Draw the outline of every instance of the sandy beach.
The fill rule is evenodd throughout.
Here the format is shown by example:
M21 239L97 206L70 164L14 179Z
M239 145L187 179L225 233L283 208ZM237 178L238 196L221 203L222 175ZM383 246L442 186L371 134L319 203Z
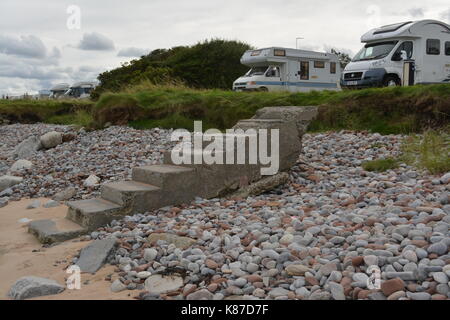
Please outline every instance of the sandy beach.
M0 209L0 299L8 299L7 293L16 280L24 276L37 276L55 280L61 284L65 284L65 280L69 275L65 270L70 264L72 257L76 255L78 251L90 243L86 241L73 240L48 248L44 248L35 237L27 232L27 224L18 222L24 218L32 220L57 218L65 216L67 207L63 205L55 208L41 208L27 210L26 207L34 200L24 199L17 202L10 202L8 206ZM106 276L114 272L115 267L107 265L94 275L81 274L81 290L66 290L62 293L57 295L40 297L35 299L47 300L72 299L80 300L113 299L131 299L133 294L128 291L113 294L110 290L110 282L105 280ZM49 199L40 198L42 204Z

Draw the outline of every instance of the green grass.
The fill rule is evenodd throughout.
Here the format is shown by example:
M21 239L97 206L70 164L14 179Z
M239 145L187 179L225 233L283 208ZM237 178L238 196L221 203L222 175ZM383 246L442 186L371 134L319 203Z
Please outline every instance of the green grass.
M157 86L144 82L118 93L104 93L97 102L81 101L40 100L0 101L0 117L9 119L13 122L42 122L86 125L92 113L92 127L101 128L107 124L130 125L136 128L145 129L154 127L167 128L183 128L192 129L194 120L202 120L205 129L211 128L226 129L231 127L239 120L252 117L259 108L270 106L319 106L319 116L308 126L311 132L343 130L362 130L384 134L402 134L421 133L431 128L438 129L450 124L450 84L422 86L368 89L336 92L332 91L315 91L307 93L272 92L256 92L244 93L220 90L196 90L178 84L163 86ZM81 110L86 113L77 113Z
M410 165L420 168L427 169L430 173L435 174L450 172L450 130L443 131L428 131L421 135L413 135L407 138L403 144L402 149L403 154L401 160Z
M362 165L363 169L367 171L374 172L383 172L397 168L398 168L399 164L399 159L387 158L385 159L379 159L371 161L364 162Z
M8 120L14 123L29 123L44 122L53 123L72 124L74 120L77 122L81 120L82 114L76 115L80 112L90 113L94 103L88 100L29 100L25 99L23 100L0 100L0 117Z

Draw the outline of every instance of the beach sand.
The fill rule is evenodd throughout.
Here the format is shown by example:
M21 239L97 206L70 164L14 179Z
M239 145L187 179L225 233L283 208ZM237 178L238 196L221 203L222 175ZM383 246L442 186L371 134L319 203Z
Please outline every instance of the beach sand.
M53 208L41 208L27 210L26 207L34 200L24 199L17 202L10 202L6 207L0 208L0 299L8 299L7 294L11 286L20 278L26 276L37 276L55 280L63 286L69 274L65 270L70 264L73 257L77 255L78 251L90 243L86 241L70 240L49 248L44 248L33 235L28 233L27 223L20 223L19 220L25 218L33 220L56 218L65 216L67 209L65 205ZM111 282L105 280L106 276L113 273L114 266L106 265L94 275L86 274L81 274L81 290L67 290L57 295L40 297L35 299L49 300L68 299L72 300L131 299L137 295L137 291L125 291L118 293L111 293L110 288ZM39 199L42 205L49 199Z

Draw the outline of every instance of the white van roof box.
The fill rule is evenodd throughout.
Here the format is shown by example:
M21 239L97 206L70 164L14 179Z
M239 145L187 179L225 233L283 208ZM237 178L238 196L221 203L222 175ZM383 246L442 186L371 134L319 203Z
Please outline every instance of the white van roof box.
M361 42L365 43L378 40L383 40L393 38L404 37L408 37L412 38L421 36L418 33L418 29L426 25L433 24L441 26L443 28L443 32L447 32L450 33L450 25L436 20L420 20L418 21L411 21L399 23L388 25L373 29L364 34L361 38Z

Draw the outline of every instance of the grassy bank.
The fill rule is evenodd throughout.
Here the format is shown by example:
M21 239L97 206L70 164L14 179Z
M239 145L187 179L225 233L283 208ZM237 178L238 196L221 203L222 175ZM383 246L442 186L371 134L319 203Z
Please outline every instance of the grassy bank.
M96 123L100 126L107 122L124 124L126 122L137 128L161 127L168 128L192 128L193 120L203 120L204 126L222 129L228 128L235 124L238 120L251 117L257 109L268 106L305 106L309 105L320 106L319 117L310 125L310 130L317 131L346 129L359 130L367 130L384 134L421 132L425 129L446 126L450 121L450 85L442 85L373 89L337 92L328 91L304 93L270 93L264 92L244 93L216 90L194 90L182 87L156 87L143 84L121 93L112 93L104 94L94 107L94 116Z
M73 124L82 126L86 126L92 123L92 118L91 113L94 103L90 101L82 100L0 100L0 119L6 120L12 123L31 123L42 122L58 124Z
M252 117L257 109L268 106L305 106L310 105L319 106L319 117L310 124L310 131L321 131L347 129L352 130L366 130L383 134L400 133L418 133L430 128L441 128L450 124L450 85L436 85L335 92L328 91L304 93L289 93L285 92L273 93L264 92L242 93L219 90L196 90L180 86L155 86L148 83L144 83L119 93L104 93L96 103L75 101L0 101L0 116L15 122L40 122L86 125L89 123L94 127L100 128L106 124L130 125L136 128L185 128L192 129L194 120L202 120L205 128L215 128L224 129L233 126L238 120Z

